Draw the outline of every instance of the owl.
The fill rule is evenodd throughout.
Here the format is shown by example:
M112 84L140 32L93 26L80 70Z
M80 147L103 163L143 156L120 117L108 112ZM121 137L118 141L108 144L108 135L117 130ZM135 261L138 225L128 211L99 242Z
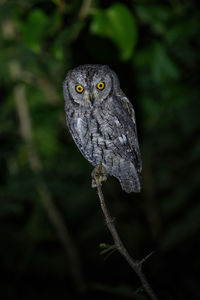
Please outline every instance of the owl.
M137 135L135 115L134 110L132 105L120 88L120 82L115 72L106 65L90 64L79 66L67 72L66 78L63 83L63 91L65 100L66 122L70 132L76 144L83 155L94 167L101 165L103 166L107 176L115 176L119 181L123 190L128 193L133 192L140 192L141 188L141 176L142 164Z

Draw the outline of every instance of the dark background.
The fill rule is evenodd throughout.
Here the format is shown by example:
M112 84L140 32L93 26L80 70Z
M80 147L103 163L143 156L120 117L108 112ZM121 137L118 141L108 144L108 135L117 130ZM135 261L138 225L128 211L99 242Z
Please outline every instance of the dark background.
M83 63L98 63L107 64L116 71L120 79L122 89L134 104L143 161L143 188L141 194L125 194L116 179L110 178L103 186L105 198L121 237L133 257L139 259L154 250L154 255L144 264L144 271L160 299L200 299L199 279L200 223L199 183L200 173L200 118L199 77L200 13L196 1L181 0L157 1L138 0L132 1L66 1L62 0L46 1L7 1L3 0L0 9L0 90L1 94L0 125L0 158L1 162L0 215L0 299L7 299L142 299L148 299L140 289L140 282L129 266L117 252L108 257L101 255L101 243L112 244L112 240L105 225L96 190L92 189L90 175L92 168L79 152L67 130L65 123L64 102L62 92L62 82L68 69Z

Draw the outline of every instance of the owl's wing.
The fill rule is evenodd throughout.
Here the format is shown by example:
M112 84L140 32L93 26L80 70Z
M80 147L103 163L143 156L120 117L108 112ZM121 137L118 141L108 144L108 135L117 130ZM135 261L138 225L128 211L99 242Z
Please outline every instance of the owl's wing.
M129 161L133 162L139 176L141 175L142 167L142 163L139 146L137 134L136 122L135 117L135 113L132 105L124 93L120 89L120 91L113 100L117 103L113 106L114 114L111 120L112 124L112 128L114 128L113 136L116 136L113 142L115 146L120 152L120 156Z

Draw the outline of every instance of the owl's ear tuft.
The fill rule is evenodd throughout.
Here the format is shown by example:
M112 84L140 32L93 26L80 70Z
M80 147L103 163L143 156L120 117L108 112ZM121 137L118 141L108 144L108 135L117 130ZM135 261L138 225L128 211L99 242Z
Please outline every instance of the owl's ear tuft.
M111 71L110 74L112 78L113 82L113 88L115 92L118 92L120 89L120 84L119 79L117 75L114 71Z
M119 79L117 75L108 65L104 65L103 67L104 69L104 73L107 73L111 76L113 84L113 89L116 93L117 92L120 90L120 84Z

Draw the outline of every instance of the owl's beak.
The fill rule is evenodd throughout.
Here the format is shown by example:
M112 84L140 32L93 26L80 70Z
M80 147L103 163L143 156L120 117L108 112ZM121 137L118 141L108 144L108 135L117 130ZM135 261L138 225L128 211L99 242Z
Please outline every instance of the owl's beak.
M96 99L97 94L96 96L94 92L94 94L92 94L88 91L85 91L83 98L84 100L85 101L90 104L93 104L95 99Z
M95 99L96 100L98 97L98 91L97 93L96 88L93 92L93 103Z

